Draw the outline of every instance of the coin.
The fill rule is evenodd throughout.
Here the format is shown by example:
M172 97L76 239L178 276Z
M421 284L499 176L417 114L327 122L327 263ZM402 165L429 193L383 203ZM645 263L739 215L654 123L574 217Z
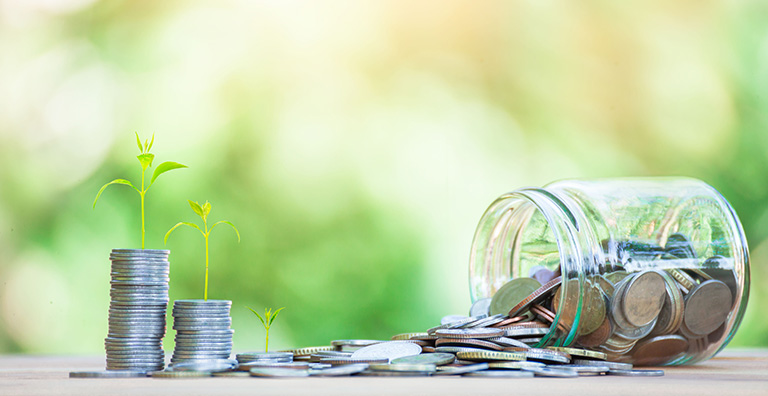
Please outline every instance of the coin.
M604 343L611 335L613 331L613 326L608 316L606 316L602 324L594 331L588 334L581 335L577 338L576 342L582 346L587 347L596 347Z
M486 351L480 352L458 352L455 356L459 359L471 361L518 361L526 359L526 355L522 353L516 352L487 351Z
M499 337L494 339L491 341L503 347L511 347L528 348L527 344L521 341L511 338L503 337Z
M502 361L498 362L489 362L488 364L490 369L520 370L525 367L545 367L544 363L539 362L527 361Z
M431 364L439 366L452 363L455 359L454 355L450 353L431 353L427 354L423 354L403 357L391 360L391 364Z
M435 335L441 338L464 338L483 339L499 337L503 336L506 332L502 329L490 328L472 328L468 329L441 329L436 331Z
M638 369L630 370L620 370L612 369L606 374L610 375L623 376L664 376L664 370L636 370Z
M331 341L331 346L335 347L339 350L346 347L363 347L372 345L377 344L383 342L382 340L373 340L351 339L347 339L343 340L337 340Z
M587 359L602 360L606 360L607 358L606 354L601 352L577 348L563 347L548 347L548 348L556 351L563 352L572 356Z
M387 341L381 343L367 346L357 350L352 355L352 359L375 358L385 358L389 360L407 356L418 355L423 350L420 346L415 344L403 341Z
M521 277L512 279L505 284L493 295L490 307L490 315L503 314L509 314L510 310L526 298L532 293L542 286L536 279L525 277Z
M322 351L329 351L333 350L333 346L320 346L316 347L310 347L300 348L289 351L284 352L291 352L294 357L299 356L305 356L313 354Z
M461 366L441 366L437 367L437 371L432 375L460 375L472 372L487 370L489 367L489 363L478 363Z
M681 336L675 335L667 335L663 336L659 336L642 341L635 346L632 351L632 359L635 365L642 366L655 366L672 361L684 354L687 350L689 346L688 340Z
M710 280L702 283L694 288L688 295L685 300L685 310L683 322L685 326L692 334L702 336L709 334L719 327L726 319L730 312L732 304L732 300L731 291L725 283L717 280Z
M475 301L472 305L469 312L469 316L478 316L483 315L487 316L490 314L490 310L491 298L483 298Z
M400 372L394 371L380 371L366 370L355 375L359 376L363 376L386 377L407 377L428 376L432 374L430 372L404 371Z
M171 371L191 371L214 372L219 372L231 370L237 366L237 361L229 359L209 359L207 360L197 360L180 362L172 365L169 369Z
M488 369L490 370L475 371L463 374L461 375L464 377L484 377L507 378L527 378L534 377L534 373L525 371L505 370L492 370Z
M251 376L249 372L239 371L225 371L223 372L213 372L212 375L213 377L244 378L250 378Z
M632 370L633 366L632 364L619 362L590 360L575 358L571 362L576 365L591 366L608 367L612 370Z
M584 365L569 364L565 365L561 365L557 367L560 367L575 370L579 375L602 374L607 373L610 369L609 367L604 365L602 366L592 366Z
M665 281L665 289L666 293L664 302L660 311L654 327L650 334L653 335L665 335L674 333L678 330L682 323L685 305L684 304L684 298L674 279L666 272L660 272Z
M508 311L508 316L512 317L520 315L529 309L532 304L540 302L551 295L556 288L561 284L561 277L558 276L544 284L530 294Z
M523 367L522 370L532 372L535 376L548 377L552 377L571 378L578 377L578 373L576 370L568 368L563 368L551 366L547 366L543 367Z
M626 320L634 326L639 327L644 326L652 322L658 315L663 304L666 293L664 280L660 274L654 271L645 271L639 273L630 280L624 292L621 307Z
M436 371L436 365L427 363L403 363L397 364L377 363L373 363L369 365L368 370L373 371L384 371L407 372L415 372L432 373Z
M212 373L208 372L192 371L156 371L149 374L153 378L175 379L188 378L193 378L210 377Z
M312 376L330 377L335 376L344 376L353 375L362 372L368 368L368 363L359 363L357 364L351 364L336 366L329 368L317 369L313 369L309 370L309 374Z
M109 370L105 371L93 371L69 372L69 378L136 378L147 377L147 373L144 371L126 371Z
M493 350L500 351L504 348L492 341L473 339L445 338L441 338L436 341L436 347L446 347L450 346L457 347L464 347L477 348L488 349Z
M471 317L453 322L446 323L429 329L427 331L428 334L434 334L437 330L442 329L459 328L467 324L474 322L487 316L488 315L483 315L479 316Z

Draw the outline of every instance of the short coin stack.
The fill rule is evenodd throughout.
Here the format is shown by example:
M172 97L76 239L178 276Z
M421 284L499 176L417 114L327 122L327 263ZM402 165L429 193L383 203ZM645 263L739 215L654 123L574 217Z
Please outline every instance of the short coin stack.
M166 312L168 301L169 263L169 250L114 249L110 255L111 265L111 299L108 322L109 328L105 341L107 370L124 370L144 372L164 369L164 354L162 343L166 327Z
M173 313L174 323L173 327L176 331L174 352L171 360L171 364L197 360L227 359L231 356L233 331L230 327L231 323L230 310L232 301L224 300L178 300L174 302Z

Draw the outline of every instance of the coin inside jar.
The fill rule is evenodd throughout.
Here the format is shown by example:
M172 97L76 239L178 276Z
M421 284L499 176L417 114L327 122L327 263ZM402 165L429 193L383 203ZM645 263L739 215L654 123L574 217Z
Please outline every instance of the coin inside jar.
M652 322L658 315L663 304L666 293L664 280L660 274L654 271L646 271L638 274L631 279L627 285L623 297L623 303L621 308L627 321L633 325L639 327L644 326Z
M511 279L505 284L493 295L490 306L490 315L504 314L508 314L510 310L542 286L536 279L525 277Z
M730 289L723 282L716 280L709 280L695 287L688 295L685 302L685 308L684 323L687 330L696 335L703 336L712 332L720 326L726 319L730 311L732 303L732 299Z

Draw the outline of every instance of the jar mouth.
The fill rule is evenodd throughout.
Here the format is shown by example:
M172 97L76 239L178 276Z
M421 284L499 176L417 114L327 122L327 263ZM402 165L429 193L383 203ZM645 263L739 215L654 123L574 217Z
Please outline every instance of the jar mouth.
M576 336L576 326L569 326L566 334L561 334L564 329L558 327L564 311L571 310L577 313L571 320L578 324L582 301L580 289L581 282L567 282L584 276L582 259L575 259L584 256L580 251L578 223L570 209L557 197L542 188L524 188L501 196L489 206L479 222L472 246L470 257L469 277L472 301L491 296L510 279L520 276L532 276L533 271L544 268L563 277L559 292L562 303L553 313L554 317L548 332L538 346L549 344L550 339L557 339L555 346L569 345Z

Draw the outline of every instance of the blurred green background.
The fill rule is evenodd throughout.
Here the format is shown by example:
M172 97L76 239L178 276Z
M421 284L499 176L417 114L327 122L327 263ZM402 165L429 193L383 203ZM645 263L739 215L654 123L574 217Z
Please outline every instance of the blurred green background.
M109 187L94 210L91 205L99 186L115 178L140 179L134 130L146 139L155 133L155 165L171 159L190 167L163 175L147 195L147 248L163 248L163 233L178 221L196 221L186 199L213 203L212 220L230 219L242 231L242 244L225 227L212 234L210 298L232 300L236 351L263 349L263 328L246 307L286 307L271 331L272 349L318 345L340 338L383 338L405 331L424 331L444 315L468 311L467 261L475 225L488 204L505 191L571 177L685 175L703 179L721 191L741 216L752 252L752 291L748 312L733 345L768 345L768 316L759 314L768 297L768 1L710 2L390 1L195 1L1 0L0 15L0 353L103 353L109 294L109 253L111 249L140 247L139 195L124 186ZM203 238L182 228L171 237L171 300L203 297Z

